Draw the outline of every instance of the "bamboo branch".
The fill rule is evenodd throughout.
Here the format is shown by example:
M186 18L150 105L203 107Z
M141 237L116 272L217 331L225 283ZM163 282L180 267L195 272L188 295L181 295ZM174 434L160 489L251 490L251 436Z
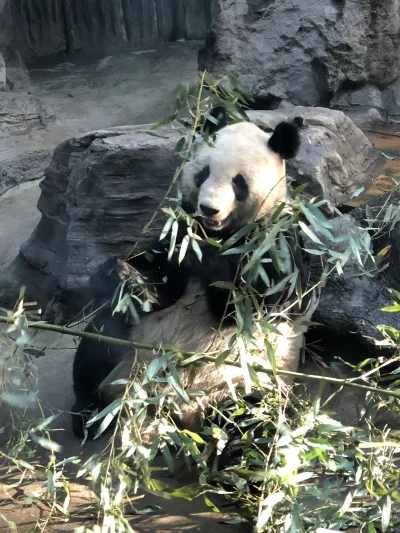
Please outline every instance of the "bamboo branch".
M67 335L94 340L100 342L106 342L138 349L153 351L157 351L161 348L165 351L177 352L184 358L189 358L198 355L196 352L185 351L175 347L166 345L161 346L157 346L139 342L120 339L95 333L83 331L81 332L71 328L45 323L31 323L27 322L28 328L52 331ZM275 374L281 376L285 376L319 382L336 384L340 387L346 387L369 392L378 393L384 396L392 397L400 399L400 392L397 392L375 387L354 383L354 379L362 379L362 375L358 378L351 378L353 381L338 378L308 374L282 370L277 370ZM258 365L253 366L254 371L268 374L273 376L275 372ZM203 361L215 364L215 358L210 355L203 355L196 361ZM16 320L12 317L0 317L0 323L5 323L12 324ZM228 361L224 361L224 365L241 368L240 364ZM178 366L184 365L184 361L179 364Z

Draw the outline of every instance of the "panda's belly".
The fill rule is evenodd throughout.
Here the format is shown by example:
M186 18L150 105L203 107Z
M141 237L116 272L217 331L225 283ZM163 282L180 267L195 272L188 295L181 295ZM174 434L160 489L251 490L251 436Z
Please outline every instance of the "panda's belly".
M227 344L236 330L236 325L220 327L220 323L213 315L210 310L205 289L196 281L190 281L183 297L173 305L166 309L143 316L139 325L132 329L131 340L153 345L157 348L161 345L174 347L181 350L198 353L211 352L223 349ZM143 361L154 358L149 350L140 350L138 354Z

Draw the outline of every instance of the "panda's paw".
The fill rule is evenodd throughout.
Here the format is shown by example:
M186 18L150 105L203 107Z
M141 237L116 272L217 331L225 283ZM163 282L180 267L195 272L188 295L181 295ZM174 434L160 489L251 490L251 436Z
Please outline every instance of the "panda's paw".
M97 269L90 279L90 286L94 297L100 299L110 299L114 294L121 282L128 282L137 275L137 271L125 261L122 260L117 257L112 257Z

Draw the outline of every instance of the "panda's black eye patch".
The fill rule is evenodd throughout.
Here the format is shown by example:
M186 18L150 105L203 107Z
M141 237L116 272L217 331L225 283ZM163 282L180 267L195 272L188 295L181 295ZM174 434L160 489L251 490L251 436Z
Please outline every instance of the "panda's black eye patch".
M194 181L197 188L200 188L202 184L206 181L210 174L210 169L209 165L207 165L200 171L194 176Z
M237 174L232 180L232 183L234 191L236 198L237 201L241 202L246 201L249 195L249 188L245 179L241 174Z

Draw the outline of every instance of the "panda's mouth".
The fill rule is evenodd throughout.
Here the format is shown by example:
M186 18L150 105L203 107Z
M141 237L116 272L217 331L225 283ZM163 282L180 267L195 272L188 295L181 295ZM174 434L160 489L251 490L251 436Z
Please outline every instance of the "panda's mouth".
M225 228L229 223L231 218L231 214L228 215L228 216L221 220L217 220L211 217L205 217L203 220L205 226L209 229L213 231L219 231Z

